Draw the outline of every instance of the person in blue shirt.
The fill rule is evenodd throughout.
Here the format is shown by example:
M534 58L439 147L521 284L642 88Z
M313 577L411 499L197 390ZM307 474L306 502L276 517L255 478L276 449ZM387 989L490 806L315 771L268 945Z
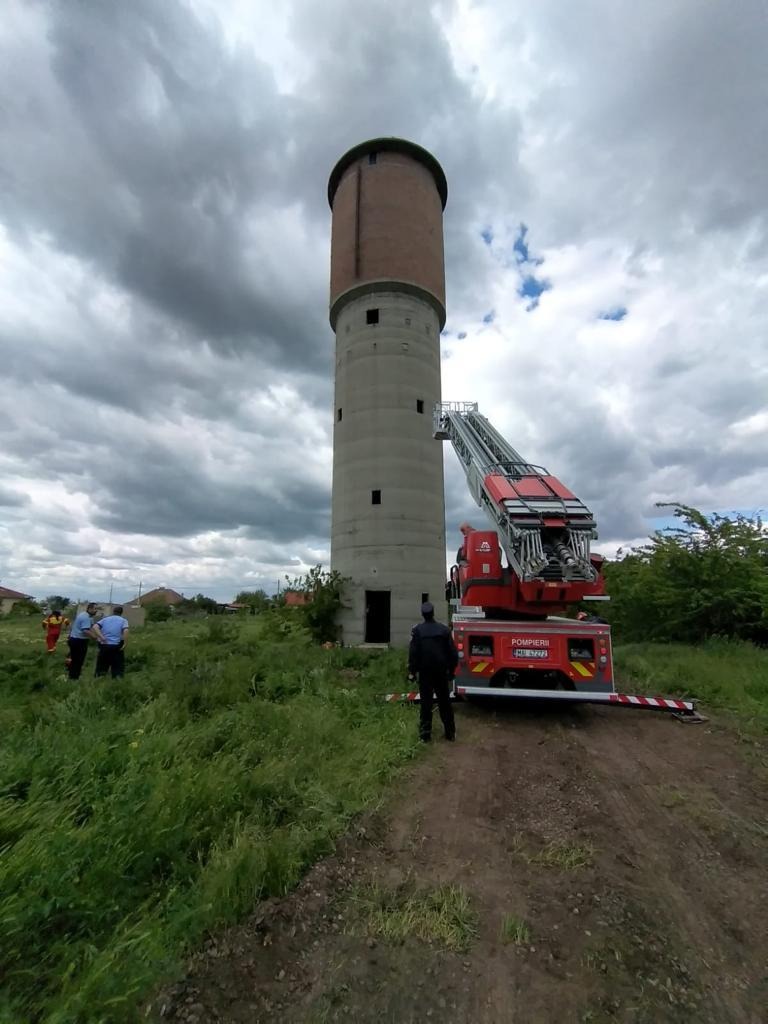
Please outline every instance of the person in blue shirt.
M90 638L100 640L100 634L92 619L96 613L96 606L93 602L89 602L85 610L77 613L71 628L68 639L69 655L67 662L68 675L70 680L75 680L79 679L87 654Z
M118 678L124 676L124 650L129 623L122 615L123 606L116 606L111 615L106 616L99 621L98 628L101 634L95 672L95 677L102 677L111 672L112 678Z

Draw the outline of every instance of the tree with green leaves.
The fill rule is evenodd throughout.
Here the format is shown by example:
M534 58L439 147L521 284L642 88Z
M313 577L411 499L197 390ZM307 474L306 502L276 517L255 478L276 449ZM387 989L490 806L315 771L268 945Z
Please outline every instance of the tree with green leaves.
M676 503L658 506L670 508L680 524L654 533L647 544L619 554L617 561L606 564L607 591L611 595L610 620L621 640L647 640L699 642L714 634L768 644L768 531L760 516L706 514L688 506Z
M324 570L319 564L309 570L305 575L292 580L286 576L287 590L304 594L309 598L306 604L290 610L299 614L314 639L319 642L334 642L338 639L339 629L336 621L338 612L343 603L343 591L345 579L338 571Z
M42 609L34 600L21 600L15 601L7 615L8 618L23 618L39 614Z
M235 597L233 603L246 605L256 613L264 611L270 606L270 600L265 591L261 589L250 591L241 591Z
M44 606L54 612L62 611L65 608L70 604L70 599L61 595L50 595L44 599Z
M199 593L192 598L186 598L179 604L175 606L175 614L194 615L198 615L202 613L211 614L217 614L219 607L218 603L213 599Z
M171 607L163 601L154 601L145 605L146 623L155 623L168 621L172 618L173 612Z

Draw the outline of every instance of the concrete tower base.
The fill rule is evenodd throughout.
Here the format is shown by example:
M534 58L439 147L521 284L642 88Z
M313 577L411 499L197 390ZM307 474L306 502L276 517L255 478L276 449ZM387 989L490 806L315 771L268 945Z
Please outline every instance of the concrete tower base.
M381 285L342 303L336 324L336 371L331 565L349 580L345 593L348 606L340 615L343 644L388 643L401 647L408 642L413 624L420 620L420 605L425 598L433 602L438 618L445 615L445 545L442 447L432 438L432 410L440 398L439 316L429 295L410 294L391 281L391 292Z

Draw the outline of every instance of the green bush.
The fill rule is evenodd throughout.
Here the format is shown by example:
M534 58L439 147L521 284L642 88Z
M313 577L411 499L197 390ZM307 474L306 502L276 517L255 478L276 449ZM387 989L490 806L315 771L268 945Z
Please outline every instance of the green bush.
M42 610L38 604L32 601L24 600L19 600L14 603L10 610L5 616L6 619L24 619L32 616L36 616L40 614Z
M674 641L696 644L716 635L768 644L768 533L760 517L707 515L686 506L675 505L673 514L683 525L655 533L647 545L633 549L605 567L607 590L612 599L605 613L620 639L627 641Z
M306 595L309 599L308 603L297 608L285 608L288 614L298 614L313 638L320 643L334 642L338 639L339 631L337 623L337 617L343 603L343 590L345 579L336 571L324 571L319 565L314 567L304 576L291 581L286 577L289 590Z
M146 619L144 620L148 623L160 623L169 621L173 615L171 607L167 604L163 602L151 602L145 606Z
M174 614L180 614L189 616L194 615L202 616L208 614L217 614L219 610L218 603L213 599L198 593L195 597L182 600L182 602L175 606Z
M271 603L269 598L265 591L260 589L253 591L241 591L235 597L233 603L246 605L255 612L263 612L269 607Z

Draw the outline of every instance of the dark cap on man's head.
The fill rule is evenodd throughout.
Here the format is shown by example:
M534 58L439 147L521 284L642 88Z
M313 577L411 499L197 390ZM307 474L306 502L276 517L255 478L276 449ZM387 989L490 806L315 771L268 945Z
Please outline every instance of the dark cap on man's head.
M424 602L421 606L421 612L422 616L429 616L434 614L434 605L430 602Z

